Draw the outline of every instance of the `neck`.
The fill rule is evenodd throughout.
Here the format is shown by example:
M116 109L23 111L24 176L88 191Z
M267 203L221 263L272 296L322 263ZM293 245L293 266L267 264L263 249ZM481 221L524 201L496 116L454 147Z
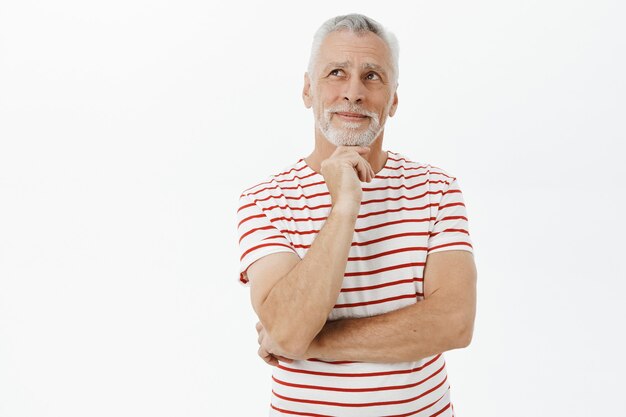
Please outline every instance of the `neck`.
M321 170L321 163L323 161L331 156L337 147L328 141L316 127L315 138L315 147L311 154L305 158L305 161L310 168L319 173ZM369 145L370 151L367 155L363 156L370 164L375 173L379 173L385 165L387 161L387 151L382 151L382 146L384 130L379 133L379 136Z

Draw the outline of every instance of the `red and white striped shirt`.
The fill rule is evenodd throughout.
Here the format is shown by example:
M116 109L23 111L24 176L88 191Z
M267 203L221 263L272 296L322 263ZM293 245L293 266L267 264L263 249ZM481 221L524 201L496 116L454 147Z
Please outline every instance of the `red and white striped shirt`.
M468 230L468 221L463 198L457 180L440 168L412 161L397 153L389 152L386 164L370 183L363 183L363 195L341 291L328 320L375 316L410 305L423 299L423 273L428 253L448 250L473 250ZM329 416L363 417L372 416L454 416L443 353L414 362L384 363L350 362L325 362L313 359L280 364L274 368L270 415ZM294 252L302 259L330 213L331 199L322 175L316 172L301 158L297 163L242 193L238 212L241 259L239 282L246 286L250 285L243 273L253 262L266 255L282 251Z

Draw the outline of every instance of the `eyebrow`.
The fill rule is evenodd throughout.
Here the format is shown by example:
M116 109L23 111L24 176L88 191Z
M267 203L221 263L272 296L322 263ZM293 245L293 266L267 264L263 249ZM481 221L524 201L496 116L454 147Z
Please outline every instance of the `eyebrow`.
M381 73L386 76L387 74L383 67L377 64L371 63L365 63L361 65L361 69L368 70L373 70ZM348 61L341 62L331 62L325 67L324 72L328 72L332 68L347 68L351 67L351 63Z

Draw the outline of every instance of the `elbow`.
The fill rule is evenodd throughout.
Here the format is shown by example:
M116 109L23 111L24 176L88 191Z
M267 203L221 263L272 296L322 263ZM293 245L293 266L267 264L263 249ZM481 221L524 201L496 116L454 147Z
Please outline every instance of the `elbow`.
M468 347L471 343L473 336L473 320L470 322L465 322L460 325L457 329L455 336L456 348L464 348Z
M467 330L466 330L460 335L459 340L459 348L465 348L469 346L471 344L473 333L471 329Z
M289 338L284 340L277 342L277 345L286 357L291 358L303 358L308 350L310 343L300 341Z
M309 348L311 341L301 336L294 332L286 332L280 333L278 330L269 336L273 340L274 344L282 356L294 359L303 358Z
M281 355L291 358L300 358L304 356L310 345L314 336L310 337L303 326L294 325L291 320L282 321L270 320L266 317L260 317L261 322L264 327L266 332Z
M471 343L473 337L474 317L473 315L462 314L457 312L448 317L448 331L446 335L446 343L449 349L459 349L468 347Z

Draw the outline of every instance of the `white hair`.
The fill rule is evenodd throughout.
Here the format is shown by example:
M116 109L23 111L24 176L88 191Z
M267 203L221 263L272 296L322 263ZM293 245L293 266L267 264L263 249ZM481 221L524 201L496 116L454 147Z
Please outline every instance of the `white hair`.
M360 34L370 32L375 34L383 40L389 49L391 57L392 71L392 84L397 85L399 74L399 68L398 64L399 56L399 47L397 39L394 34L384 28L381 24L370 18L364 15L358 14L349 14L334 17L323 23L314 35L308 67L308 72L311 77L313 74L314 66L318 57L321 45L327 35L333 32L344 30L348 30L353 33Z

